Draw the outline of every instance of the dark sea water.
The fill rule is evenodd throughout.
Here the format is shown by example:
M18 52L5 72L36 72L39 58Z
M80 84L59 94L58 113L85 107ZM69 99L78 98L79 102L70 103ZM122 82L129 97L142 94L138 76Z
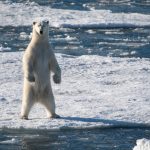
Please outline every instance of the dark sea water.
M100 28L69 28L50 28L50 42L55 52L78 56L87 54L90 55L113 56L118 57L138 57L142 58L143 57L150 58L150 27L146 26L148 27L143 28L129 27L119 28L115 27L111 28L106 27ZM65 0L61 1L57 0L32 0L28 1L20 0L8 0L5 2L10 2L10 4L14 2L21 3L28 3L35 2L42 6L48 6L52 8L60 9L81 10L89 11L92 9L98 10L102 9L106 10L110 10L114 13L133 13L150 14L150 0L90 0ZM15 51L24 50L27 46L30 40L27 36L26 38L21 37L23 32L30 36L31 30L31 26L20 26L16 27L8 26L3 26L5 27L0 26L0 46L5 47L11 47L11 49L5 49L5 51Z
M0 141L5 141L0 143L0 148L1 150L5 149L14 150L67 150L65 149L72 150L132 150L133 148L136 144L136 139L145 137L146 138L150 138L150 129L144 128L146 129L134 128L136 129L128 128L106 128L104 129L95 129L87 130L89 129L81 130L71 130L49 131L37 131L39 130L30 131L12 130L0 131Z
M78 29L60 28L50 28L50 42L55 52L78 56L83 55L98 55L105 56L128 57L141 57L150 58L150 28L128 28L122 29L124 28L112 29L84 29L76 28ZM30 38L20 38L20 33L26 32L29 35L31 31L31 27L14 27L8 26L6 27L0 27L0 42L3 47L11 47L11 51L15 51L24 50L27 46L29 42Z
M112 128L84 130L71 130L49 131L42 131L36 130L32 131L26 130L27 131L15 130L0 130L0 150L21 150L19 149L28 150L44 150L54 149L66 150L64 149L73 150L119 150L131 150L136 144L136 140L142 138L146 138L150 139L150 128L130 128ZM150 58L150 27L142 28L129 28L117 28L50 28L50 42L53 48L56 53L61 53L78 56L83 55L99 55L103 56L124 57L131 57ZM52 8L60 9L64 9L86 11L90 11L92 8L97 10L102 9L110 10L114 13L126 13L130 12L135 13L150 14L150 0L61 0L28 0L30 1L22 0L7 0L7 2L14 3L12 2L22 3L31 2L35 2L43 6L48 6ZM17 27L9 26L0 26L0 43L2 47L8 47L12 49L6 49L1 52L22 51L27 47L30 40L28 36L24 35L25 32L29 36L31 32L31 26L21 26Z

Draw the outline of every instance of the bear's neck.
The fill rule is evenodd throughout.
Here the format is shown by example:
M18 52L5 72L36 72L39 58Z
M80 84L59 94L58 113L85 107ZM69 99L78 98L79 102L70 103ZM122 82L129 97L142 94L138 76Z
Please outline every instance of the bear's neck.
M35 43L48 43L49 38L48 34L46 35L39 35L37 32L33 31L32 35L31 44L32 42Z

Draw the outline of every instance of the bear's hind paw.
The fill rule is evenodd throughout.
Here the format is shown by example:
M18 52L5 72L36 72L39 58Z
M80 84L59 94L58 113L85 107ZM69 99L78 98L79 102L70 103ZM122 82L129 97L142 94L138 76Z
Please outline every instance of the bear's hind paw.
M48 118L52 119L54 118L55 119L61 118L59 115L55 114L54 114Z
M28 120L28 117L26 116L21 116L20 118L24 120Z

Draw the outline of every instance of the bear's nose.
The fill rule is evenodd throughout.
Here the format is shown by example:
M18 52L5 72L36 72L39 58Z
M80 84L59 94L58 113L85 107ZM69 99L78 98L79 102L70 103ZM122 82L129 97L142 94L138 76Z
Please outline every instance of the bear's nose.
M43 31L41 29L40 34L43 34Z

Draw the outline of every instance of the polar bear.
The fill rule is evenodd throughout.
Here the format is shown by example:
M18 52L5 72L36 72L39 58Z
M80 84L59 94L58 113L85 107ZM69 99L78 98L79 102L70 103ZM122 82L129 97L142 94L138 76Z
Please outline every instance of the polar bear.
M47 112L47 116L50 118L59 118L60 116L55 113L55 102L52 90L50 79L51 71L54 73L53 78L54 82L56 83L60 83L61 81L61 70L59 66L55 56L51 48L50 47L48 40L49 40L49 22L47 21L40 21L36 22L33 22L33 26L32 37L31 41L25 51L23 58L23 68L24 76L23 95L21 113L21 118L24 119L28 119L29 112L32 106L37 102L42 103L45 107Z

